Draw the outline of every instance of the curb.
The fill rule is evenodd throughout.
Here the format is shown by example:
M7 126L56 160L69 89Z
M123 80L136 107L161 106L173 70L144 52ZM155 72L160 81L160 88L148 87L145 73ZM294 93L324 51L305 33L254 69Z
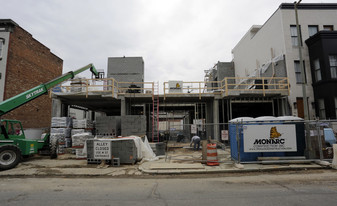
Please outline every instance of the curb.
M175 174L203 174L212 173L210 174L219 173L233 173L258 172L277 171L281 171L290 170L288 171L295 170L299 170L320 169L327 169L327 167L323 167L319 165L311 165L307 167L306 166L300 167L288 166L290 167L278 167L270 168L244 169L245 168L239 169L214 169L208 170L210 169L200 170L187 170L189 169L183 170L153 170L145 169L141 166L139 166L139 170L143 172L143 173L152 174L164 175Z

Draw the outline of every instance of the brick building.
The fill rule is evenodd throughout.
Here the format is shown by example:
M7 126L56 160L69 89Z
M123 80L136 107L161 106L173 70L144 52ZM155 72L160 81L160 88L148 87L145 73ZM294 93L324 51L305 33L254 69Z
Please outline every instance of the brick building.
M62 74L63 60L51 53L50 49L45 46L38 41L30 34L13 21L9 19L0 19L0 102L21 93L25 91L55 78ZM20 107L1 117L3 119L13 119L20 120L22 123L24 128L46 128L50 126L52 101L47 94L42 96Z

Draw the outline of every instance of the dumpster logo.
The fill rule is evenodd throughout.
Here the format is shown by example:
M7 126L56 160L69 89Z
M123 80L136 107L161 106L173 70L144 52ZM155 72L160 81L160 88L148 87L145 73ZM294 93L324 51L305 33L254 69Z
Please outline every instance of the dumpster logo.
M244 152L284 152L297 151L297 141L296 130L295 125L277 124L273 125L267 124L265 125L246 125L248 128L243 130L243 138Z
M278 132L276 127L271 127L270 132L270 137L271 139L278 138L281 136L282 136L281 133Z
M255 145L266 145L270 144L279 145L284 145L285 143L285 139L283 138L278 138L282 136L282 134L278 132L276 126L270 128L270 138L262 139L255 139L254 144Z

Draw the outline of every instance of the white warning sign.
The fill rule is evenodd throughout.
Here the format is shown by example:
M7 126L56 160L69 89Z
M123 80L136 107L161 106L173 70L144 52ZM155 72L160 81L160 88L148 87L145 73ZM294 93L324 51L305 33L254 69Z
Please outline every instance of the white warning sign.
M94 141L94 159L111 159L111 142L109 141Z

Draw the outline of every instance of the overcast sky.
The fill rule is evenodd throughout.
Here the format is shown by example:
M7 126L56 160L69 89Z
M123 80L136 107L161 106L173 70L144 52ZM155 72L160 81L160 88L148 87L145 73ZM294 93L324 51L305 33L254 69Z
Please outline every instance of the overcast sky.
M103 69L107 71L107 57L130 57L139 56L143 57L145 65L145 81L158 81L162 83L169 80L200 81L204 80L204 70L210 69L219 61L232 61L231 50L239 41L252 25L262 25L277 9L284 0L156 0L0 0L0 18L13 20L64 61L63 72L71 71L91 63L95 65L97 69ZM319 1L303 0L302 3L335 3L336 1L327 0ZM90 77L89 71L85 76ZM295 1L287 1L288 4Z

